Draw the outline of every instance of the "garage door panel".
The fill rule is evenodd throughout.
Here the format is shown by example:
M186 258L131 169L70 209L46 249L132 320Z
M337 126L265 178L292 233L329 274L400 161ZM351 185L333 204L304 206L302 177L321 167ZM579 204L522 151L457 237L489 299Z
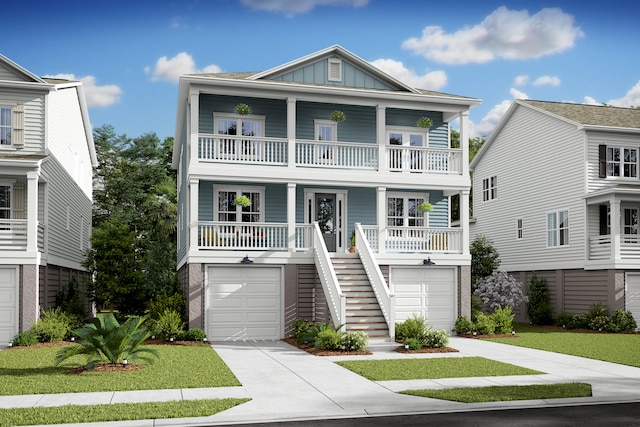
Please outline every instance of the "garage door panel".
M422 299L420 296L408 297L402 297L396 296L395 299L395 304L396 308L402 309L404 307L421 307L422 305Z
M17 321L18 317L17 271L15 267L2 267L0 270L0 343L5 344L12 340L18 331Z
M216 310L219 309L235 309L242 308L244 302L242 298L234 297L230 297L214 297L210 299L211 308Z
M397 283L394 285L394 289L396 293L421 293L423 289L423 288L422 284L418 283Z
M216 288L209 291L216 293L243 293L245 284L241 283L217 282Z
M246 292L251 293L277 294L279 294L280 287L280 283L263 282L257 283L248 282L246 285Z
M243 314L236 311L224 311L218 310L210 313L209 320L209 325L214 324L213 325L217 324L228 323L232 324L234 323L238 324L243 321Z
M259 308L270 307L273 309L279 308L278 298L272 297L248 297L246 300L246 308L252 309L253 308Z
M246 315L246 321L249 323L259 324L266 323L270 323L274 324L278 322L279 318L279 314L272 312L247 312Z

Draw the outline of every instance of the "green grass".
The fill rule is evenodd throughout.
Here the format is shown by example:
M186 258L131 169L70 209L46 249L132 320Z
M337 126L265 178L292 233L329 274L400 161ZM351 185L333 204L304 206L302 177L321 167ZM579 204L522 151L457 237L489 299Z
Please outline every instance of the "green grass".
M431 379L446 378L520 375L528 375L543 374L541 372L479 357L454 357L456 358L403 359L369 360L341 361L336 363L370 380L377 381L394 380Z
M61 347L45 348L17 348L0 351L0 395L40 394L109 391L236 386L241 385L231 371L210 346L153 345L159 354L159 359L153 358L153 362L136 371L116 372L74 372L71 368L84 366L82 357L77 356L70 359L59 366L54 366L54 356Z
M517 338L489 338L485 340L490 341L577 356L637 367L640 367L640 334L617 334L582 332L545 328L515 323L514 328L517 334Z
M37 407L6 409L0 409L0 427L10 426L98 422L151 419L200 417L209 416L250 400L251 399L235 399L193 400L131 404L110 404L89 406L71 405L56 407Z
M511 401L518 400L531 400L561 398L588 397L592 395L591 385L583 383L566 383L562 384L549 384L518 386L506 386L472 387L458 388L435 390L408 390L401 392L403 394L468 403L485 402Z

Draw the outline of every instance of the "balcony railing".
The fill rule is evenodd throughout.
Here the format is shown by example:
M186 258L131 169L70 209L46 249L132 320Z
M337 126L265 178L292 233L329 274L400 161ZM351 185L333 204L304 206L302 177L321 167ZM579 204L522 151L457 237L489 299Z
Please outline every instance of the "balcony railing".
M462 253L462 230L458 228L428 227L387 227L384 239L384 250L389 253L431 253L435 252L446 253ZM379 239L379 231L377 226L362 226L363 230L368 241L372 249L377 252L380 252Z
M10 250L13 251L23 251L27 249L27 219L0 219L0 251ZM40 252L44 252L44 241L45 229L43 225L39 223L37 229L37 247Z
M462 174L462 150L456 149L421 147L385 146L386 163L379 165L379 145L349 142L297 140L292 148L295 152L294 161L296 167L333 168L356 170L381 170L429 174ZM252 164L270 166L288 166L289 142L282 138L265 138L208 134L199 134L198 155L199 160L207 162Z
M614 236L608 235L596 236L589 238L589 260L608 260L613 258L611 245L612 237L619 240L619 245L620 259L626 260L633 259L635 260L640 259L640 236L635 234L631 235L620 235Z

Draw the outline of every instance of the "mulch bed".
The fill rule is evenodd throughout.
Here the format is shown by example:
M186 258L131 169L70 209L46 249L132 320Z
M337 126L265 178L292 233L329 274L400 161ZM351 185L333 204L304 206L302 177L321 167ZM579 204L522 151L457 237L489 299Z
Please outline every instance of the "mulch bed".
M518 338L517 333L516 335L510 334L500 334L480 335L481 334L474 335L470 333L467 333L463 334L458 334L457 337L476 339L489 338Z
M309 344L298 344L296 338L285 338L281 340L308 353L318 356L337 356L360 355L369 355L374 354L368 350L358 351L333 351L317 349L313 345Z

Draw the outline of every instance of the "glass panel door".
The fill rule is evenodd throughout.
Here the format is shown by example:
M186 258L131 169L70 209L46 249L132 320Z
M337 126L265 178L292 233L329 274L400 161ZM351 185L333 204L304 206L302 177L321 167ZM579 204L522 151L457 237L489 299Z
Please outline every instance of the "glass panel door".
M328 251L331 252L336 252L336 235L337 237L336 228L336 194L319 193L315 195L315 203L316 219L318 223Z

